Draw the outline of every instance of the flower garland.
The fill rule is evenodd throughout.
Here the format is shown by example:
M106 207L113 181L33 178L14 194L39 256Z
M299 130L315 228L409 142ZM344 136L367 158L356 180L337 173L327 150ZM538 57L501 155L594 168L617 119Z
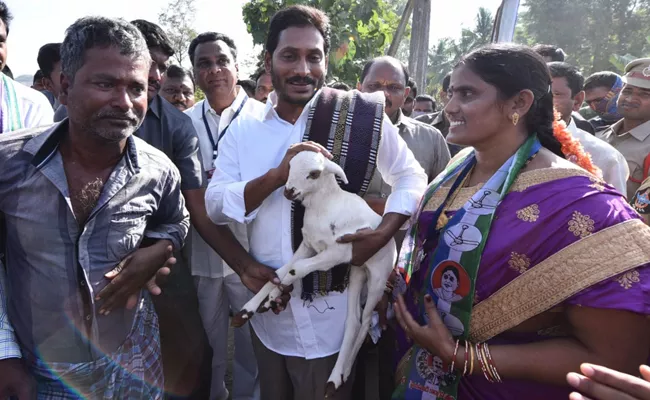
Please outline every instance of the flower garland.
M553 124L553 133L555 138L560 142L562 152L568 160L579 166L602 179L602 172L598 167L593 164L590 153L586 152L578 139L574 138L568 129L566 123L561 119L561 115L555 109L554 113L555 117Z

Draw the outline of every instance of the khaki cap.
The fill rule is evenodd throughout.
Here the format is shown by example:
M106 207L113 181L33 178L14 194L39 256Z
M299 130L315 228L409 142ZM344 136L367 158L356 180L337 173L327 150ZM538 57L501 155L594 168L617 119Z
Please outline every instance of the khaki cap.
M625 74L622 78L623 82L630 85L646 89L650 89L650 58L641 58L643 59L638 59L631 62L625 67Z

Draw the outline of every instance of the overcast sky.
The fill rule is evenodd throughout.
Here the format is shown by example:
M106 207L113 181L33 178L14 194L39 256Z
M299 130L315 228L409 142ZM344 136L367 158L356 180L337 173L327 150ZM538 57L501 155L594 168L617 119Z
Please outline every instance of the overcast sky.
M89 15L99 15L111 17L121 17L127 20L144 19L156 22L158 14L166 5L166 0L5 0L14 16L8 40L8 64L16 77L24 74L33 75L38 68L36 58L39 47L46 43L63 41L65 29L78 18ZM239 50L240 61L256 55L253 47L252 38L248 33L241 14L241 7L247 0L196 0L197 14L195 26L197 31L220 31L234 38ZM431 29L431 42L443 37L459 37L462 27L471 27L479 7L485 7L495 14L501 0L455 0L447 2L433 2ZM245 75L254 71L241 71Z

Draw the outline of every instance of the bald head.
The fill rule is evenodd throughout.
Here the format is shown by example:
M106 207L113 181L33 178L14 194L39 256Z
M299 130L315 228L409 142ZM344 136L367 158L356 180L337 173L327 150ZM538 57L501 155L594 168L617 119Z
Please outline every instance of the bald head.
M386 99L386 114L395 122L399 111L408 95L410 90L407 85L409 78L408 69L402 62L392 57L386 56L382 56L374 59L368 62L364 67L358 87L360 91L369 93L372 92L383 91Z

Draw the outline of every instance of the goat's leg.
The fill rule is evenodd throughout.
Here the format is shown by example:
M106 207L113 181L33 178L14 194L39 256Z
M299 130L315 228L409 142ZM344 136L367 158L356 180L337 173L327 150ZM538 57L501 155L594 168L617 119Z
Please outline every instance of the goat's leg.
M282 285L287 286L315 271L326 271L337 265L350 261L351 257L351 244L339 244L327 248L322 252L313 257L296 261L292 266L288 268L289 270L281 280ZM270 293L268 303L276 297L280 295L280 290L278 289Z
M269 282L264 285L260 291L253 296L244 306L240 312L233 317L233 325L240 326L246 322L269 296L272 291L278 287L271 282ZM284 277L297 261L307 258L314 254L314 251L303 241L288 263L276 271L276 275L281 279Z
M382 259L373 257L366 264L368 294L365 306L364 306L361 319L361 325L353 348L343 373L346 377L350 374L356 358L369 330L372 319L373 312L376 306L383 296L386 282L391 272L393 263L389 263Z
M313 257L316 253L304 240L303 241L292 257L289 263L286 264L282 267L276 270L276 274L281 281L281 285L288 285L283 282L291 270L295 268L296 262ZM273 304L273 300L282 295L282 291L276 285L273 288L262 301L264 303L261 309L269 309Z
M348 376L344 372L345 367L351 356L354 363L354 358L351 353L361 325L360 310L361 292L366 279L366 271L359 267L351 266L350 273L347 297L348 296L347 314L342 344L336 363L328 380L325 397L331 397L338 388L347 380Z

